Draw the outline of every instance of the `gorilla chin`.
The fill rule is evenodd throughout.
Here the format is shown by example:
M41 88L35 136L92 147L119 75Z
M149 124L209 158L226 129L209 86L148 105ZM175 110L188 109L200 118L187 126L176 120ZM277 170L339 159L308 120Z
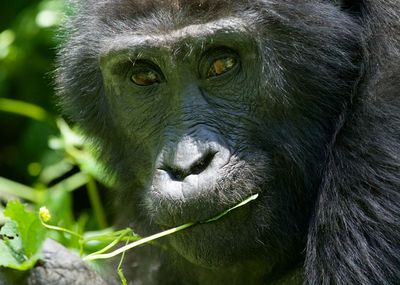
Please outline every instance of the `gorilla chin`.
M219 220L210 223L202 224L198 224L186 230L173 235L169 237L169 242L176 252L182 256L191 263L207 268L214 269L229 266L233 266L252 259L260 259L260 252L265 251L265 246L261 243L256 241L260 239L260 232L247 222L254 219L254 203L251 207L245 206L230 213Z

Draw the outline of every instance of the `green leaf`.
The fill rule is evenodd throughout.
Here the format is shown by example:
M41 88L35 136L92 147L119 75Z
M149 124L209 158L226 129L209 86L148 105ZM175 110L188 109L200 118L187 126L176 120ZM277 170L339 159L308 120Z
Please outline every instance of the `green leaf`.
M3 215L9 218L4 226L0 229L0 266L3 266L19 270L27 270L33 267L40 256L41 248L46 236L46 229L43 227L37 214L26 210L24 205L17 201L9 201Z
M47 113L42 107L29 103L12 99L0 98L0 111L10 112L16 114L26 116L36 120L43 121L47 119L48 115Z
M36 190L30 187L11 180L5 178L0 176L0 196L3 194L21 198L37 203L39 203L44 200L43 199L43 195L40 191L36 191Z
M19 235L16 223L10 220L0 229L0 265L16 269L24 270L28 268L32 262L26 257L23 249L22 242L20 235Z

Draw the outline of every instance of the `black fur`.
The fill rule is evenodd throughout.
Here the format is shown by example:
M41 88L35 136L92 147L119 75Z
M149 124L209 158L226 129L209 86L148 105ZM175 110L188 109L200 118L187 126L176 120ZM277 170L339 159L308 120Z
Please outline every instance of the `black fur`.
M323 0L298 1L290 0L208 0L189 1L169 0L146 1L142 0L90 0L73 4L73 13L64 27L65 43L59 53L57 76L59 102L64 114L73 122L79 124L100 152L110 171L118 176L117 197L122 222L146 233L158 229L151 219L137 203L144 195L131 190L139 185L132 182L132 173L142 173L131 165L136 158L146 167L150 167L151 159L130 157L131 150L110 109L99 61L116 35L129 35L166 33L193 24L200 24L234 15L252 23L247 35L259 51L260 70L254 70L260 77L251 88L267 98L251 108L268 111L256 116L263 131L252 135L251 142L262 142L262 149L269 154L273 170L266 186L261 182L261 199L266 205L257 207L258 219L251 222L271 228L257 236L264 249L260 253L266 261L237 268L226 267L225 274L219 269L198 267L167 253L166 257L159 257L158 249L152 249L133 261L127 261L125 272L134 280L141 279L142 284L210 284L207 276L213 276L215 284L240 284L246 283L296 284L301 281L310 284L400 284L400 0L333 1ZM270 201L277 202L276 216L270 213ZM267 197L267 189L273 189L282 195ZM172 257L174 262L164 265L162 259ZM255 179L267 180L256 172ZM237 181L237 186L247 185L242 181ZM236 237L223 237L233 242ZM221 204L230 204L221 197ZM270 215L276 223L269 223ZM217 253L223 255L224 249Z

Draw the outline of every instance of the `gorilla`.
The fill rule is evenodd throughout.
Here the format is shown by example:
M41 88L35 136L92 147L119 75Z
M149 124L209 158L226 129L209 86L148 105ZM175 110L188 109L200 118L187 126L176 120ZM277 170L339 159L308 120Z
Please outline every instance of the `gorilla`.
M339 284L400 284L400 1L396 0L124 0L87 0L72 4L72 12L63 28L65 39L59 53L57 75L57 96L64 115L74 124L80 126L117 182L112 197L118 227L130 226L140 235L145 236L181 224L209 219L254 194L260 194L258 199L212 223L202 224L163 239L158 246L148 246L129 253L124 262L124 272L130 284L190 284L274 284ZM74 270L67 269L57 281L48 274L37 274L37 267L25 278L29 284L73 284L79 278L86 279L86 284L115 284L111 271L104 269L102 281L76 260ZM52 253L38 266L52 273ZM56 268L68 268L67 257Z

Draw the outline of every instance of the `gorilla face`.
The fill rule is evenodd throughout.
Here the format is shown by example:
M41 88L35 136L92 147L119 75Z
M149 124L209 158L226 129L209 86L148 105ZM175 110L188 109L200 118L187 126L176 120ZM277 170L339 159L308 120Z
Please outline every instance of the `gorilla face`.
M221 265L255 257L276 263L293 253L300 254L306 228L327 150L345 103L349 100L350 78L355 76L353 60L356 40L350 30L357 28L337 6L318 3L299 5L283 4L273 1L263 1L222 8L218 3L205 7L213 17L203 18L201 5L192 4L186 9L138 7L132 12L130 5L121 1L108 7L106 0L99 9L109 8L107 16L95 21L96 5L88 6L87 25L77 28L60 60L64 63L60 73L62 104L73 120L79 123L100 147L103 157L119 178L120 203L123 219L132 223L135 230L144 234L190 222L204 221L235 205L255 193L261 194L258 200L213 223L202 224L169 238L174 248L188 260L201 265ZM93 29L93 25L100 25L101 29ZM346 25L349 30L337 28ZM326 14L334 16L326 19Z
M252 40L246 35L244 23L239 18L231 18L200 25L190 25L174 31L168 35L134 36L118 42L102 55L101 62L102 75L107 89L106 93L116 130L128 147L126 156L132 165L131 180L140 181L137 189L130 189L142 193L139 204L150 219L163 228L173 227L189 222L204 221L235 205L254 193L260 193L268 188L270 172L269 153L262 148L265 144L257 134L264 131L259 119L267 115L260 105L263 94L259 91L261 69L258 51ZM215 259L220 255L220 249L228 246L242 249L246 252L256 247L259 227L246 221L256 220L257 210L245 209L212 225L204 224L188 232L171 237L175 248L188 258L209 260L209 255L215 252ZM251 233L254 241L239 238L231 239L237 231Z

